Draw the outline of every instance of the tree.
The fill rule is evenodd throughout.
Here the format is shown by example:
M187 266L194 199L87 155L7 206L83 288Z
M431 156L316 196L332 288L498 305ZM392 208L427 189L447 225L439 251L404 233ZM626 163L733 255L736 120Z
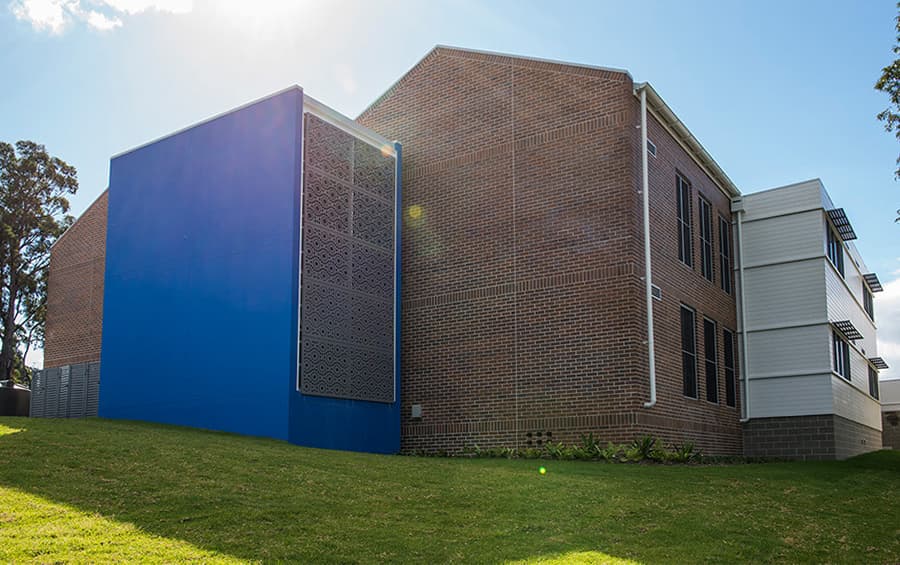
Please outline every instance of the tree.
M877 90L887 93L890 99L890 105L877 115L878 120L882 121L887 132L893 132L900 141L900 58L897 58L889 65L882 69L882 74L874 86ZM898 13L895 19L896 40L892 51L896 56L900 56L900 2L897 3ZM900 166L895 171L895 178L900 178ZM897 217L894 222L900 222L900 210L897 210ZM900 165L900 157L898 157L896 164Z
M0 343L0 380L26 376L25 356L32 345L42 343L46 303L46 294L50 247L74 220L68 215L69 203L67 196L76 192L78 185L76 169L57 157L51 157L43 146L31 141L19 141L14 146L0 141Z

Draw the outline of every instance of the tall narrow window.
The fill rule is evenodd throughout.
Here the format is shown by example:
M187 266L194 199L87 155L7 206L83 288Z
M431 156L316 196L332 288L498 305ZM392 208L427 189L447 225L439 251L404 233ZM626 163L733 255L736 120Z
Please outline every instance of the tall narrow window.
M879 391L878 372L873 367L869 366L868 368L869 390L870 395L875 399L879 399Z
M681 306L681 330L683 377L683 391L684 395L692 398L698 398L697 385L697 369L696 346L695 323L695 312L686 306Z
M720 269L720 285L723 291L730 294L732 291L732 276L731 253L732 242L731 239L731 227L729 222L724 218L720 218L719 227L719 247Z
M685 264L689 266L693 266L692 232L691 211L690 207L691 199L691 186L689 182L679 174L676 178L677 207L678 217L677 225L678 231L678 245L679 259Z
M863 283L863 300L864 308L870 319L874 320L874 310L873 295L867 284Z
M700 227L701 255L701 273L708 281L714 281L713 256L713 231L712 212L710 203L702 197L699 197Z
M708 319L703 319L704 331L705 372L706 380L706 400L713 403L718 403L718 377L717 354L717 334L715 322Z
M828 225L827 230L827 254L830 261L842 276L844 276L844 269L843 246L841 240L832 228Z
M851 382L849 345L836 331L833 331L833 359L834 371L847 380Z
M734 334L730 331L723 328L723 354L726 397L726 404L730 407L735 407L736 403L735 363Z

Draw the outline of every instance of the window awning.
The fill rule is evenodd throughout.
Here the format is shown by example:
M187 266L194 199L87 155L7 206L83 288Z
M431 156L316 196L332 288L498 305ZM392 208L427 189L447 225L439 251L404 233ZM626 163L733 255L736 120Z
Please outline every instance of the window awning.
M850 223L843 208L835 208L827 212L834 226L843 240L846 241L857 239L857 236Z
M884 370L889 368L886 362L880 357L873 357L868 359L869 362L879 370Z
M862 335L849 320L845 320L841 321L835 321L831 324L844 335L848 339L852 341L862 339Z
M873 273L863 274L863 277L872 292L882 292L883 288L877 276L877 274Z

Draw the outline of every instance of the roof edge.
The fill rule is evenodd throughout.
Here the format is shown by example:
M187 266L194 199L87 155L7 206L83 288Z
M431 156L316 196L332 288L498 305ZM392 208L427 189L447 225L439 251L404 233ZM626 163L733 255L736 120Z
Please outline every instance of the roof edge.
M649 82L643 82L635 85L635 94L646 89L649 106L664 127L668 130L724 193L732 199L742 195L738 188L693 134L656 91Z
M302 86L295 84L288 87L245 103L238 106L221 112L181 128L175 131L160 136L136 146L113 155L110 160L116 159L164 140L178 135L195 128L267 100L284 94L288 92L295 91L303 92Z
M486 57L495 57L507 59L511 62L522 61L572 68L577 68L595 71L622 74L626 76L633 82L633 78L628 70L610 67L599 66L542 58L499 52L458 47L442 44L437 44L408 69L380 95L357 115L356 120L360 119L386 99L410 74L414 70L431 58L443 52L450 54L454 53L462 56L471 55Z
M56 245L66 237L69 233L81 220L99 201L104 195L108 193L109 188L107 187L95 198L75 220L54 242L50 247L51 252Z

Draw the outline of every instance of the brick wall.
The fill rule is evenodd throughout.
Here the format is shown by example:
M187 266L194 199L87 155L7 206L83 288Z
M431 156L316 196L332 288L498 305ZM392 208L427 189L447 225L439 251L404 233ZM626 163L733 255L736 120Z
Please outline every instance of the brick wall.
M720 405L682 397L679 327L679 301L687 301L698 311L698 351L702 351L702 314L733 330L735 326L734 299L677 261L675 238L675 169L683 171L723 214L730 216L728 201L659 124L651 124L651 136L660 150L651 165L654 276L665 297L656 304L659 404L650 410L641 407L648 397L640 199L639 106L630 77L624 73L437 48L359 118L361 123L404 143L402 449L458 450L468 445L534 446L549 439L570 441L589 431L605 440L624 441L647 432L671 441L692 440L709 453L739 453L741 444L738 409L724 407L724 381L720 378ZM411 418L411 405L422 405L422 418Z
M100 357L107 212L107 191L101 195L57 242L52 249L49 268L48 301L44 355L44 367L49 368L72 364L98 361Z
M883 416L882 441L883 447L887 448L900 450L900 412L894 411L889 412L883 412Z
M843 459L882 448L881 433L877 430L835 415L834 414L768 418L755 418L744 424L743 429L745 454L749 456L770 457L801 460L824 460Z

